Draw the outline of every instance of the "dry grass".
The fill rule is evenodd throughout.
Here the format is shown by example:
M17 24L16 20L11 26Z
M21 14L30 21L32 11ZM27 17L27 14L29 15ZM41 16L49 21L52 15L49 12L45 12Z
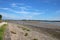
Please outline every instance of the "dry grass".
M16 32L12 31L11 32L11 33L16 34Z
M24 28L24 27L22 29L27 31L31 31L27 28Z

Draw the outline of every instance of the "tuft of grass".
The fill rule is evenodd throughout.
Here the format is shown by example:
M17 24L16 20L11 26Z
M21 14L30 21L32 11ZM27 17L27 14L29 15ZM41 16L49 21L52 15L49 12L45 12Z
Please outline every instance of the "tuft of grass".
M23 30L27 30L27 28L22 28Z
M35 38L34 38L33 40L39 40Z
M7 24L4 24L4 25L0 27L0 40L3 40L4 33L6 29Z
M22 28L23 30L30 31L28 28Z
M28 36L28 32L27 34L26 32L24 36Z
M16 32L12 31L11 32L11 33L16 34Z
M30 31L28 28L27 31Z

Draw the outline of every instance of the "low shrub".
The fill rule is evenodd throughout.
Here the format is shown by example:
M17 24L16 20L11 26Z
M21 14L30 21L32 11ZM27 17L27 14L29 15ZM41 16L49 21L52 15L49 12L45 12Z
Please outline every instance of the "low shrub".
M27 34L26 32L24 36L28 36L28 32Z
M28 28L22 28L23 30L30 31Z
M34 38L33 40L39 40L35 38Z

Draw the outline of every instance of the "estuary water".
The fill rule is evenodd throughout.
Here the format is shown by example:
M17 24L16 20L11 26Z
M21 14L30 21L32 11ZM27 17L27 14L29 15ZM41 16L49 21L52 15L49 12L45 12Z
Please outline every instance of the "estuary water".
M42 22L45 23L51 24L55 25L60 26L60 22Z

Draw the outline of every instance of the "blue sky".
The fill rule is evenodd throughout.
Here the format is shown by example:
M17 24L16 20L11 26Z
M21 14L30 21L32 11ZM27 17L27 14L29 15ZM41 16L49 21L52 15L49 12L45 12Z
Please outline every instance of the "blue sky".
M7 19L20 20L24 19L31 20L60 20L60 0L0 0L0 13L3 17L3 19Z

